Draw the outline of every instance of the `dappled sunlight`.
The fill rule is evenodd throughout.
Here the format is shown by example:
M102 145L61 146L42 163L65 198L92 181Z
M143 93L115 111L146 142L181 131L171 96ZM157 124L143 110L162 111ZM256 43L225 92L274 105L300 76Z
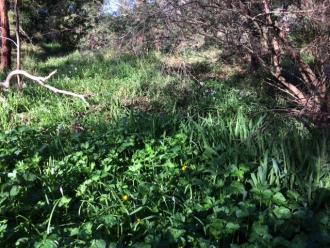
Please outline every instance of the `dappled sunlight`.
M78 240L93 240L94 234L110 242L114 242L124 235L127 239L121 243L141 241L140 237L146 232L156 236L160 234L158 242L172 244L174 236L192 233L201 241L218 239L222 235L242 241L255 240L261 233L267 241L275 234L294 238L301 243L314 242L316 231L322 229L328 212L323 207L329 199L329 173L319 174L328 163L329 154L328 133L310 133L293 120L283 121L280 117L267 111L267 105L248 89L242 94L241 85L234 89L231 82L206 81L202 86L192 81L180 80L181 76L161 80L165 73L161 66L157 67L157 60L145 58L100 57L101 55L82 54L77 52L61 58L50 58L40 70L47 72L57 67L59 74L49 83L84 92L95 92L90 99L91 106L87 108L78 101L60 96L54 96L34 86L29 87L22 93L13 93L2 109L1 127L10 131L0 133L0 164L3 168L2 187L10 192L5 198L9 204L6 217L10 226L15 210L34 224L33 233L42 232L48 225L55 237L68 236L73 232ZM29 231L12 232L12 239L27 236ZM72 69L77 67L76 74L66 80L66 76ZM54 207L53 218L49 222L49 214ZM172 228L170 222L176 222L180 227ZM123 230L115 235L110 235L119 229ZM24 207L28 198L29 208ZM312 222L313 230L308 230ZM162 225L169 226L164 231ZM68 222L73 223L64 229ZM87 233L86 228L94 231ZM15 208L11 204L15 200Z
M284 5L274 1L180 1L175 0L143 1L12 1L9 6L6 1L0 0L0 25L2 29L0 58L0 247L55 248L67 247L116 248L130 247L135 248L181 248L330 247L330 104L329 85L330 71L329 20L330 0L287 1Z

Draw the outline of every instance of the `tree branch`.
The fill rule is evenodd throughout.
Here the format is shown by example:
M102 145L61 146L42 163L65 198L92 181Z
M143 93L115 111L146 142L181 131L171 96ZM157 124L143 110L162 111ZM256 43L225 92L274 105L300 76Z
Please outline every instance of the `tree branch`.
M52 72L47 76L45 77L41 77L32 75L25 71L21 70L15 70L8 74L8 75L5 81L0 83L0 87L7 89L11 88L10 87L10 82L11 78L18 75L22 75L30 79L40 85L46 88L56 94L61 94L79 98L87 105L89 105L89 104L86 100L84 95L64 90L61 90L54 87L46 84L46 81L50 78L57 72L56 70Z

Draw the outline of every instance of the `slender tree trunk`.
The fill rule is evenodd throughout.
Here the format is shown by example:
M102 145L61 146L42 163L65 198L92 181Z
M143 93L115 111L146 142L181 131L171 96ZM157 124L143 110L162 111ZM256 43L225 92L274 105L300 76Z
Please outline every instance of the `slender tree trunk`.
M21 69L21 46L19 28L20 30L20 19L18 6L20 3L20 1L19 0L15 0L15 8L14 6L15 14L16 24L15 28L17 48L17 56L16 65L16 69L19 70ZM22 90L23 86L20 75L17 75L17 86L19 90Z
M1 35L1 39L2 43L0 55L0 61L1 59L0 66L0 70L2 71L8 69L10 69L11 65L11 55L10 36L9 20L8 15L8 10L7 1L5 0L0 0L0 15Z

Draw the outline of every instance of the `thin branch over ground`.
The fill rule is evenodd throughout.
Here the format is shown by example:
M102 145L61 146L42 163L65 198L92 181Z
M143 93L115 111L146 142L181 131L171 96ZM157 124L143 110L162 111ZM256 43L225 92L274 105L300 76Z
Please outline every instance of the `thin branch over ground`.
M12 78L13 77L19 75L25 76L27 78L35 82L41 86L46 88L56 94L61 94L74 97L79 98L87 105L89 105L85 97L85 95L75 93L70 91L62 90L56 88L52 86L46 84L46 81L52 77L57 71L56 70L52 72L47 76L46 77L34 76L23 70L15 70L8 74L8 75L5 81L0 83L0 87L5 89L9 89L10 87L10 82Z

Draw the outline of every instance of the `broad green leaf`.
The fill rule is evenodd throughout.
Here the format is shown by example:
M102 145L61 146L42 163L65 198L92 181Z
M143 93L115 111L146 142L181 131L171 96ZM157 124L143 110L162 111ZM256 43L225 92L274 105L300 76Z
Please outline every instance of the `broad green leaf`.
M273 211L276 217L280 219L289 219L291 217L291 213L290 209L287 208L282 206L280 207L276 206L274 210Z
M109 228L115 226L117 223L117 218L113 215L105 215L100 218L101 220L106 226L107 227Z
M212 220L212 222L208 227L210 234L214 237L212 238L219 239L220 239L221 235L221 233L225 230L225 226L223 222L223 220L219 219L216 219Z
M170 228L170 230L169 231L174 241L178 241L178 240L185 232L185 230L174 228Z
M286 199L282 193L278 192L273 196L273 202L277 204L278 205L284 205L286 203Z
M231 234L236 232L236 231L240 229L240 225L236 223L230 222L228 224L227 222L225 229L226 227L226 232Z
M20 186L16 186L16 185L12 187L10 191L10 196L13 197L17 196L20 192L21 187Z
M62 197L61 198L58 205L60 207L68 207L69 204L71 200L72 199L65 196L64 196Z
M95 239L91 241L91 245L90 248L106 248L106 244L105 240L101 239Z

